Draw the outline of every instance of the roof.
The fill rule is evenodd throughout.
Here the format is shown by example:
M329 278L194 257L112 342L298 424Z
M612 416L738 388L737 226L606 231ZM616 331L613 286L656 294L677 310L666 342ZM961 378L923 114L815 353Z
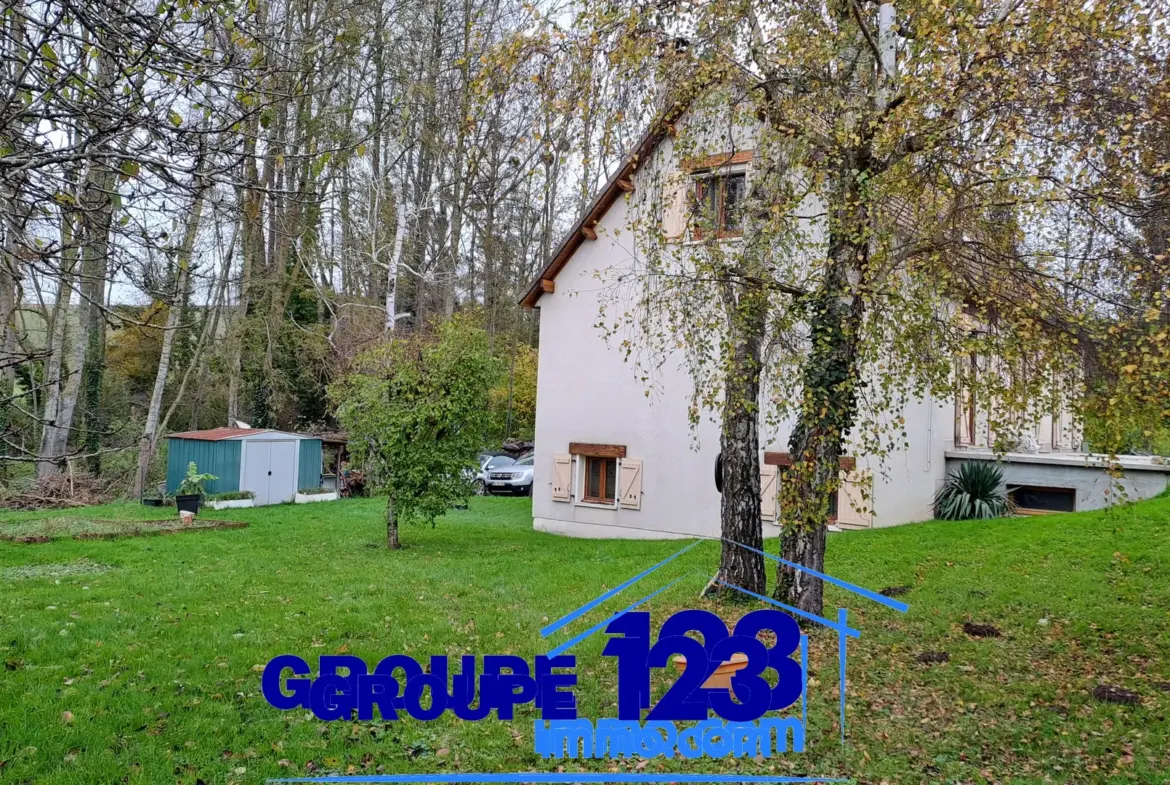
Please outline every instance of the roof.
M542 294L555 291L554 280L586 239L597 240L595 227L622 194L634 192L633 176L639 164L649 159L663 139L675 135L675 124L689 108L693 98L682 97L654 121L618 171L614 174L572 227L552 256L533 281L519 302L524 308L534 308ZM914 225L908 201L900 200L892 211L896 223L901 226ZM703 168L737 162L735 153L729 158L724 154L709 157L701 161L689 163L692 168ZM736 76L743 76L742 68Z
M208 430L201 430L169 434L167 438L177 438L208 441L216 441L269 432L269 429L216 427Z
M543 293L554 290L553 281L585 239L595 240L597 236L595 227L621 195L633 191L634 187L632 177L639 164L649 158L662 140L674 130L673 123L683 114L687 107L686 103L676 103L653 123L623 164L589 205L562 241L553 255L532 283L519 303L526 308L532 308Z

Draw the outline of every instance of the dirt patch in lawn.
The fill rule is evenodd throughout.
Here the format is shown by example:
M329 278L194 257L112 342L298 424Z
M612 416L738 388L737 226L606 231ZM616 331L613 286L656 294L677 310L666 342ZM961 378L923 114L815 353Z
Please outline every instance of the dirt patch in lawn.
M197 519L188 525L173 519L152 521L110 520L87 518L51 518L0 524L0 540L24 543L38 543L67 538L84 540L190 532L246 527L248 523L205 519Z

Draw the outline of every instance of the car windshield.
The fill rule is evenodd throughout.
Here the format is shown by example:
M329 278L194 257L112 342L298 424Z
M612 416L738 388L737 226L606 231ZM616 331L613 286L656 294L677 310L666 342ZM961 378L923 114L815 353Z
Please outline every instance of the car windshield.
M516 462L510 456L493 456L486 465L486 468L496 468L510 465Z
M533 465L534 461L534 456L530 455L522 458L516 461L514 465L525 466L529 466Z

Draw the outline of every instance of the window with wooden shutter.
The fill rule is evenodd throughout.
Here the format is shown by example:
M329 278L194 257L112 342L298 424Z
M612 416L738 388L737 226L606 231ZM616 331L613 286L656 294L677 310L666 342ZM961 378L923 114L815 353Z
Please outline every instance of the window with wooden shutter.
M569 502L571 497L572 459L570 455L554 455L554 467L552 487L553 501Z
M760 468L760 477L761 499L760 505L761 519L765 521L775 522L777 518L778 502L778 485L779 467L764 463Z
M619 495L621 508L639 510L642 492L642 459L621 459L619 483Z
M872 474L864 471L843 471L840 476L840 485L838 493L839 500L836 518L838 525L857 527L870 527L872 523Z
M675 175L666 179L662 186L663 209L663 232L666 240L675 240L682 239L685 233L688 214L688 195L691 187L689 178L677 172Z

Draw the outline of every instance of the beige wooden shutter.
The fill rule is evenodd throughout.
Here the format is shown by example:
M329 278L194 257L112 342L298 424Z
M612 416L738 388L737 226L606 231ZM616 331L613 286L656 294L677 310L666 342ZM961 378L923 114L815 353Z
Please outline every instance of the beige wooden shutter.
M620 504L621 508L639 510L642 492L642 460L623 458L620 464L619 488Z
M572 458L569 454L554 455L554 470L552 486L553 501L569 502L571 497Z
M663 201L663 230L666 240L677 240L682 238L686 230L687 218L687 196L691 181L684 173L676 173L666 179L662 187Z
M778 496L778 489L777 484L779 473L779 466L764 464L760 468L760 480L761 494L760 511L762 520L775 522L777 518Z
M864 471L841 472L838 500L837 522L846 526L867 527L872 526L872 475Z

